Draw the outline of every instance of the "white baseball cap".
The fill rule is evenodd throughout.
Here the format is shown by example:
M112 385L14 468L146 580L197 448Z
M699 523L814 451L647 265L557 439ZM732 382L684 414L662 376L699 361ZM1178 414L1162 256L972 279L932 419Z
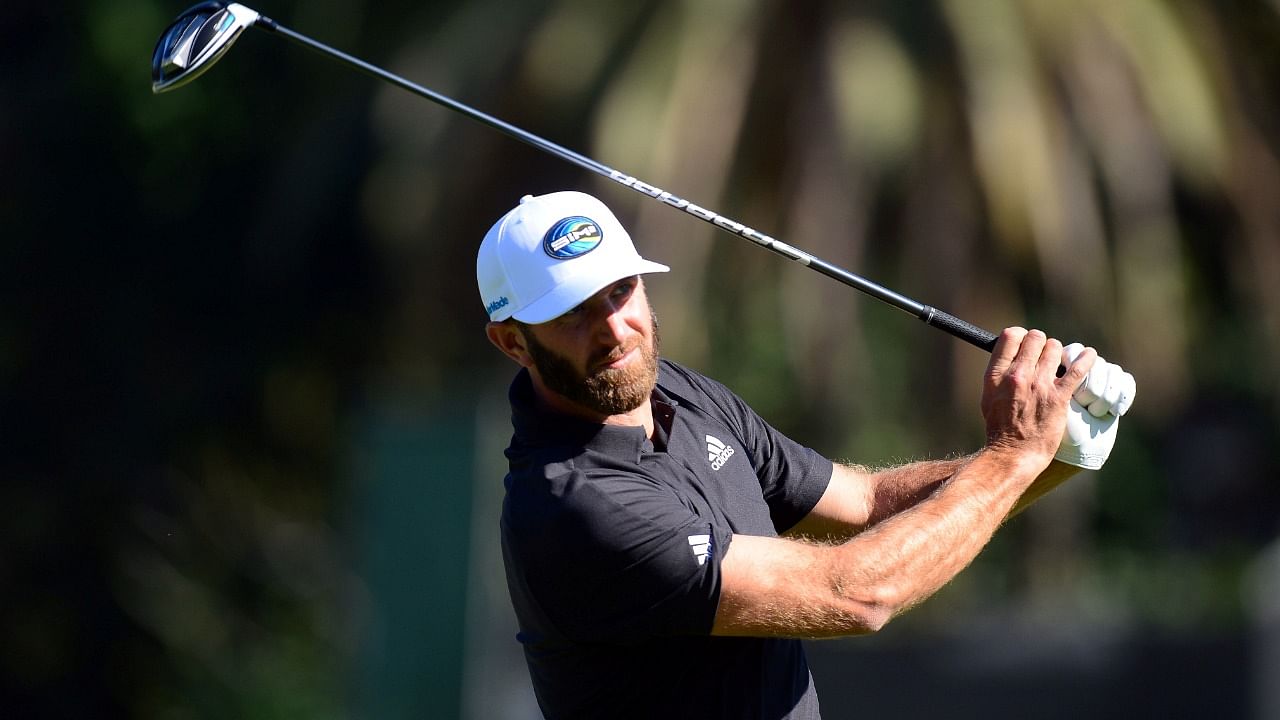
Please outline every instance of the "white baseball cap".
M492 322L512 317L529 324L545 323L576 307L601 289L623 278L639 274L670 271L667 266L643 259L636 251L630 236L614 215L599 199L581 192L566 191L537 196L527 195L487 231L477 256L477 279L482 302Z

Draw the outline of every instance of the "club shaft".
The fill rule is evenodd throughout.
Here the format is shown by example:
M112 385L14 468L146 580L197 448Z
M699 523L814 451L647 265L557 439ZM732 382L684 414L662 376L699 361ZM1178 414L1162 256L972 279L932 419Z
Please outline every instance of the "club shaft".
M383 80L502 132L511 137L685 212L730 233L752 241L776 254L798 263L914 316L928 324L988 352L994 348L996 335L936 308L921 303L726 217L685 200L573 151L348 54L294 31L265 16L260 16L254 26L283 36L307 48L341 62L359 71Z

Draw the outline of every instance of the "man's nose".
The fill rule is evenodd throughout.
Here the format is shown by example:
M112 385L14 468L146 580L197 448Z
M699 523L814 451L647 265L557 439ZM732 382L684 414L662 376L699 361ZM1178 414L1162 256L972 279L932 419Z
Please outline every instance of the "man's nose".
M602 310L603 316L598 324L601 338L613 344L619 344L635 332L628 322L625 308L620 304L608 303Z

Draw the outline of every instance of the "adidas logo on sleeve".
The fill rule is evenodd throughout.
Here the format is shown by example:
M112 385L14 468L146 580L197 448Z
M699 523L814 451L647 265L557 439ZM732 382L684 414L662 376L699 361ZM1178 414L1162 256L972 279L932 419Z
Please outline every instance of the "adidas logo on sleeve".
M709 461L713 470L718 471L734 453L734 449L723 442L714 436L706 435L705 438L707 445Z
M688 535L688 542L699 566L703 566L711 553L712 545L711 536L708 534Z

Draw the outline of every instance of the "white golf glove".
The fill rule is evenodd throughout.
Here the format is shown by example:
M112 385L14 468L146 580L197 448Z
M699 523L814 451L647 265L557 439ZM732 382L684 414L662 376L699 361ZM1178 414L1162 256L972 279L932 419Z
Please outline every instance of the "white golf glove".
M1120 418L1129 409L1136 394L1136 383L1133 376L1118 366L1098 357L1085 380L1076 391L1069 405L1066 429L1055 458L1064 463L1085 469L1096 470L1102 467L1113 448ZM1064 347L1063 366L1073 362L1085 348L1077 342Z

